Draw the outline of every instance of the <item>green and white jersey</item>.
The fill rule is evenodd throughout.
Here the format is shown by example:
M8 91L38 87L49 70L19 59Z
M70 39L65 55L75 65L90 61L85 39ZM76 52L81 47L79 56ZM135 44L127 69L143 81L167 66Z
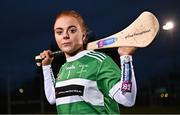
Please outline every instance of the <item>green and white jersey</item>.
M120 77L121 73L119 68L113 60L108 56L102 53L93 51L82 51L76 55L67 59L67 62L63 65L62 66L56 79L55 89L57 110L59 114L119 114L119 107L117 102L112 99L109 95L109 91L114 85L120 81Z

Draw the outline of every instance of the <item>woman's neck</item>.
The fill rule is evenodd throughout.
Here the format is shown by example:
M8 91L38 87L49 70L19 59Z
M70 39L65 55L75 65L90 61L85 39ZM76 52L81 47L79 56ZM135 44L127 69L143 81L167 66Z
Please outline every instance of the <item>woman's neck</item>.
M83 46L82 48L80 48L77 50L71 53L65 53L65 55L66 59L70 57L72 57L79 53L80 52L84 50Z

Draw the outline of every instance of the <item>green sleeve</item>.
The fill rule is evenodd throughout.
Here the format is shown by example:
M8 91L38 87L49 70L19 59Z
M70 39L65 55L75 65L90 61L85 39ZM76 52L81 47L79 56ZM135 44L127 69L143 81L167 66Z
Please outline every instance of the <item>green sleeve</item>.
M103 92L103 94L109 95L107 94L109 94L109 90L118 82L120 81L121 74L120 74L121 72L118 65L108 56L103 60L103 61L100 66L97 76L97 81L99 89Z

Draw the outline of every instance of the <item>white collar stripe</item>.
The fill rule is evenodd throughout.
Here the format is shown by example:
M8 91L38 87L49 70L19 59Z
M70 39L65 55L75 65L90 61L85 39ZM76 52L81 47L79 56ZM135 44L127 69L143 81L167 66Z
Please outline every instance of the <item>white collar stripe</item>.
M88 54L99 57L100 58L103 60L105 59L105 57L99 53L88 53Z
M92 53L102 56L104 58L106 58L106 55L100 52L91 51L90 53Z
M91 51L92 50L86 50L79 52L79 53L72 57L67 58L66 61L69 62L74 61L82 57Z
M100 62L104 61L102 59L96 56L90 55L92 54L87 54L87 56L94 58L100 61Z

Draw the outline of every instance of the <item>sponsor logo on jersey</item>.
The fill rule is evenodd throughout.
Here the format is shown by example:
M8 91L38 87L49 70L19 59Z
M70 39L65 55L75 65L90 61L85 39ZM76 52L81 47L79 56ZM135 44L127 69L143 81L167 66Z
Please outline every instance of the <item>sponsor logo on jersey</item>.
M130 81L123 81L122 85L121 90L123 93L130 92L131 92L132 86L132 82Z
M75 69L75 66L73 65L70 66L66 68L66 70L70 70Z
M59 97L63 97L76 95L83 96L84 88L84 86L80 85L67 85L69 86L65 86L59 87L55 89L56 91L56 97L58 98Z
M131 92L132 87L132 83L131 80L132 76L130 75L132 75L131 68L130 59L127 57L125 57L123 65L123 71L122 76L123 74L123 80L121 90L123 93L130 92Z

